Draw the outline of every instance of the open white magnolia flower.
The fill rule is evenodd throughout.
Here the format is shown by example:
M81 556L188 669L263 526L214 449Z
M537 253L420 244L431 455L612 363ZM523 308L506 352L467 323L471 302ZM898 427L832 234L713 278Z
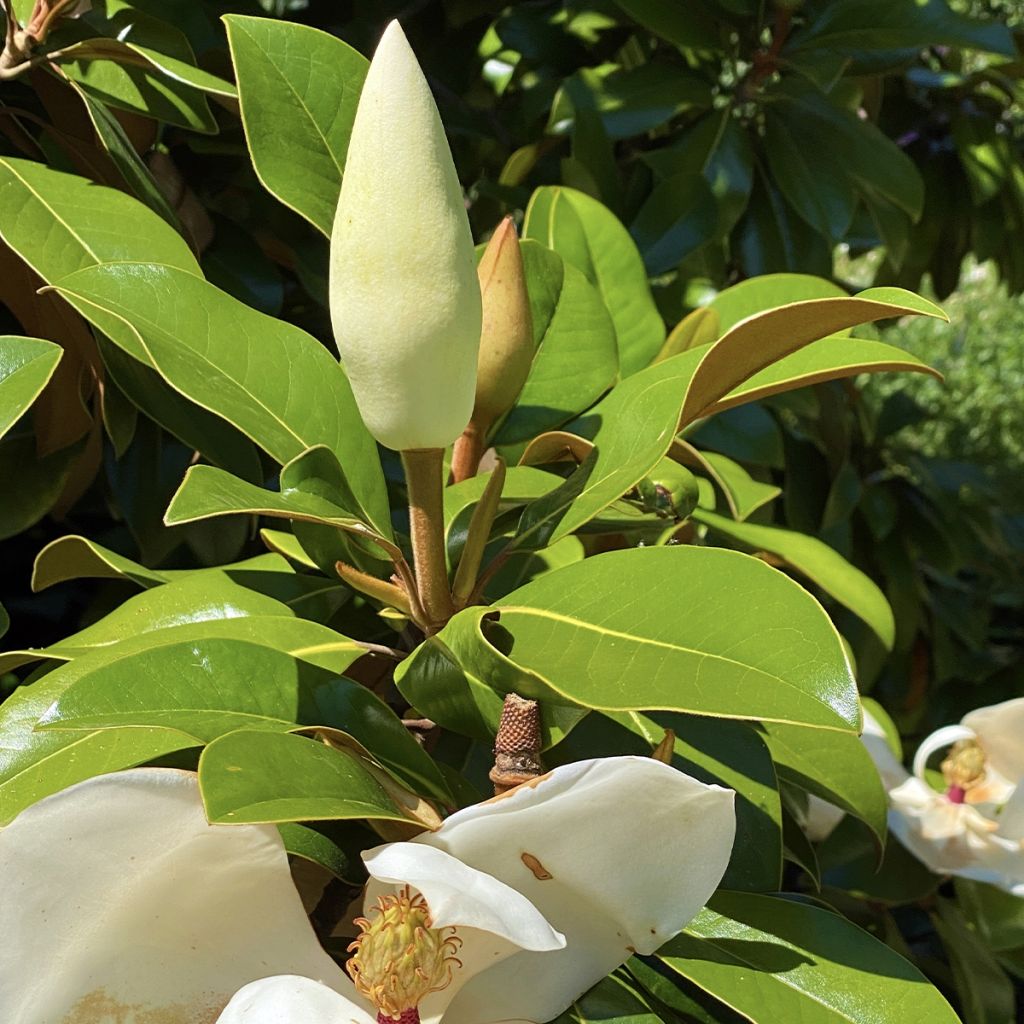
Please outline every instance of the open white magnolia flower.
M890 808L889 827L899 840L928 867L938 873L953 874L995 885L1016 895L1024 895L1024 787L1019 786L1024 776L1024 697L970 712L959 725L943 727L932 734L920 745L913 762L913 772L889 790ZM941 765L946 790L940 793L926 781L925 770L929 757L942 750L949 750Z
M889 798L888 826L897 839L934 873L951 874L995 885L1015 895L1024 896L1024 749L1024 697L969 712L960 724L939 728L922 742L914 757L912 775L894 756L877 721L866 711L863 740L878 769ZM812 840L826 839L844 815L842 810L812 796L804 828ZM945 791L935 789L926 778L927 763L932 754L949 750L941 765Z
M321 949L301 905L277 828L259 825L223 826L206 823L194 774L176 769L142 768L94 778L38 802L0 833L0 935L0 1004L5 1024L314 1024L545 1022L561 1013L577 996L636 952L650 953L683 928L715 890L728 863L735 827L732 791L703 784L651 758L619 757L569 764L505 795L452 814L437 831L368 851L364 856L371 877L349 976Z

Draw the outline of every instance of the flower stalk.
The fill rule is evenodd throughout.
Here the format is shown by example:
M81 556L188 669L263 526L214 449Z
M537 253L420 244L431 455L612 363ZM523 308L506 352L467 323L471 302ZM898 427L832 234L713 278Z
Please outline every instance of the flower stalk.
M443 524L443 448L401 451L401 456L407 483L411 536L417 592L425 617L422 624L427 635L431 635L443 626L455 612L448 580Z

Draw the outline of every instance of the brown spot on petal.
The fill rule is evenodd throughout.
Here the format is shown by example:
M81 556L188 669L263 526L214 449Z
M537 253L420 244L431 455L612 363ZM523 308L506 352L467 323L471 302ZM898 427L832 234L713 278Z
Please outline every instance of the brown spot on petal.
M538 880L548 880L553 878L552 874L546 870L539 860L533 855L527 852L522 852L521 857L522 861Z
M99 989L81 998L65 1017L62 1024L213 1024L225 1006L223 999L211 997L200 1004L194 1002L188 1005L179 1003L158 1008L148 1008L139 1004L126 1004Z

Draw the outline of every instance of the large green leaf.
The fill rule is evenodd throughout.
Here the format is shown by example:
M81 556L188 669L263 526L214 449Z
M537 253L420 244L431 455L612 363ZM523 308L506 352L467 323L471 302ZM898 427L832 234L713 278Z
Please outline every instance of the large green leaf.
M712 188L702 175L685 173L670 176L657 184L637 213L630 226L630 233L641 251L647 272L654 275L668 272L710 240L716 236L720 216Z
M798 585L760 561L735 552L684 546L613 551L550 572L505 597L494 611L474 607L460 613L397 668L396 681L409 702L440 723L477 736L495 728L502 694L512 691L551 702L548 734L555 741L588 708L606 711L667 710L720 717L777 721L855 733L861 721L857 692L839 636L821 607ZM629 599L609 600L608 594L621 594L628 587Z
M531 309L535 349L535 354L528 378L513 408L504 420L495 438L495 444L509 444L531 439L538 434L558 427L595 402L616 380L618 365L614 327L600 295L580 270L557 253L530 239L521 244Z
M179 489L175 494L165 516L167 525L177 525L224 515L259 515L328 527L366 537L369 543L379 540L382 544L375 546L378 557L385 558L385 552L397 551L393 544L374 532L350 513L317 494L290 489L279 493L255 486L213 467L195 466L189 469Z
M681 405L703 351L691 350L656 364L627 378L575 425L579 434L591 427L594 448L565 482L528 506L522 515L515 547L542 547L571 534L632 488L649 473L667 453L675 435Z
M353 754L301 736L242 730L226 734L206 747L199 761L199 781L208 819L217 823L287 822L300 820L375 819L409 822L381 786Z
M622 375L627 376L648 364L664 342L666 329L652 297L643 262L632 238L616 216L599 202L582 192L562 186L544 186L534 192L526 213L523 236L535 239L558 252L566 261L582 271L599 292L613 320L617 340L618 360Z
M796 302L752 316L738 323L704 351L703 358L693 376L680 416L680 427L710 412L717 402L759 372L815 341L854 326L882 319L907 315L923 315L946 319L945 314L933 304L909 292L896 288L873 288L852 297L821 298Z
M617 975L610 975L575 1000L570 1008L554 1020L552 1024L620 1024L662 1024L662 1018L655 1013L640 994L622 978Z
M813 5L813 14L793 36L789 49L795 51L826 50L837 56L860 56L863 52L920 48L931 45L971 48L1011 56L1016 54L1010 30L997 18L973 19L951 9L946 0L915 0L913 4L891 3L886 0L845 0L840 4L818 2Z
M322 725L345 729L344 721L335 715L345 707L344 700L334 701L333 690L341 682L336 672L279 649L246 640L216 636L153 647L109 661L82 675L58 697L40 720L40 727L91 731L102 728L152 726L176 729L205 743L236 728L286 730L301 725ZM364 652L348 649L352 661Z
M62 349L57 345L43 339L15 336L1 336L0 341L0 439L33 403L52 376L62 356Z
M913 355L897 347L881 342L851 337L841 334L811 342L803 348L780 359L772 365L752 375L709 407L708 415L782 392L809 385L860 374L897 371L925 373L942 380L941 374Z
M796 784L827 801L841 807L867 824L873 833L878 854L886 836L887 796L875 765L862 741L855 736L822 730L808 730L778 722L763 724L763 734L780 777Z
M808 274L776 273L755 276L724 289L716 295L708 305L718 313L721 334L725 333L746 317L793 302L819 298L844 297L849 293L830 280Z
M0 539L16 536L34 525L53 508L69 483L77 461L82 452L84 441L39 457L35 435L20 432L0 439L0 480L7 482L0 504Z
M97 622L49 647L8 652L0 656L0 674L30 662L41 659L70 660L97 648L107 647L134 636L186 623L199 623L215 619L231 619L257 615L292 615L291 610L283 603L236 582L232 573L215 570L205 570L129 598Z
M895 638L895 625L891 608L879 587L864 573L819 539L779 527L739 522L703 509L696 509L692 517L705 524L713 533L728 538L753 551L766 551L781 557L790 566L805 576L867 623L887 649L891 649Z
M345 467L349 484L368 522L388 523L387 498L375 444L362 422L347 379L338 361L317 341L298 328L254 310L200 278L171 267L154 264L123 263L86 269L60 280L57 290L130 356L150 362L170 384L199 405L231 422L282 464L318 444L330 448Z
M241 114L254 169L266 189L329 236L333 223L345 158L358 99L368 67L368 61L339 38L298 23L231 14L224 18L238 85Z
M61 694L83 677L122 658L170 645L216 638L248 641L283 651L325 669L340 672L365 652L361 647L320 625L288 616L286 607L278 614L258 614L250 617L210 619L134 634L89 649L36 682L18 689L0 708L0 826L21 810L44 796L96 774L126 768L172 750L199 745L194 737L166 727L144 727L87 732L68 730L35 730L37 722Z
M830 909L796 900L760 895L720 893L683 933L660 950L658 956L666 968L692 982L752 1022L799 1021L803 1024L945 1024L954 1024L959 1019L941 994L911 965L891 949Z
M55 171L39 163L6 157L0 159L0 237L48 283L87 267L110 262L145 259L199 275L199 267L185 240L154 212L121 191L96 185L78 176Z

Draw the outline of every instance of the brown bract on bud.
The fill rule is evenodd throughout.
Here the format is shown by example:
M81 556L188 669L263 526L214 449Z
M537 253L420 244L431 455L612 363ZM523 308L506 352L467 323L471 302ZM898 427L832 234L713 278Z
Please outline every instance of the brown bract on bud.
M483 322L478 361L477 384L473 420L483 432L514 405L531 369L534 352L532 321L524 268L518 237L511 217L505 217L493 234L477 267L483 303Z

